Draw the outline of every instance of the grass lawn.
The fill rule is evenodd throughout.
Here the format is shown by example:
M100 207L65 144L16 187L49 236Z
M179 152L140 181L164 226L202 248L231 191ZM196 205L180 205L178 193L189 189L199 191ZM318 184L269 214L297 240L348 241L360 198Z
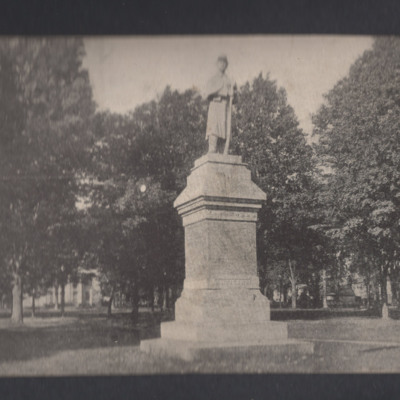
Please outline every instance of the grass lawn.
M96 313L74 312L62 318L51 315L34 318L25 318L25 325L20 327L11 325L8 319L0 317L0 376L91 375L103 374L107 375L185 373L245 373L294 372L301 373L334 372L400 372L400 339L399 335L400 321L392 320L385 322L375 317L337 317L315 320L288 320L289 337L313 341L315 345L314 354L305 356L290 354L282 354L271 359L259 352L227 351L215 352L205 359L200 359L190 362L168 358L163 359L140 352L139 345L141 339L158 337L160 333L159 324L162 316L158 313L142 312L139 323L134 326L130 321L129 314L118 314L107 320L104 314Z

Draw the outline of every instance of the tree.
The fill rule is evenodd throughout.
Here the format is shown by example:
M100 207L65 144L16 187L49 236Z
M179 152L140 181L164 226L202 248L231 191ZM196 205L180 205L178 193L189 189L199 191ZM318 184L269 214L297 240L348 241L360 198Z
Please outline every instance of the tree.
M173 201L184 187L186 178L195 158L199 157L205 146L204 136L206 106L196 92L189 90L181 94L167 87L160 98L140 106L127 115L104 113L97 114L94 126L96 141L92 154L93 160L92 183L88 194L91 205L88 211L97 232L97 242L101 247L98 252L100 270L104 279L104 288L109 295L120 289L132 299L133 313L136 318L140 290L146 290L153 299L155 287L162 289L168 303L169 286L183 282L184 264L183 233L180 220L172 206Z
M391 37L376 38L372 49L366 51L352 66L347 77L338 82L335 86L325 97L325 102L313 119L315 127L314 132L319 138L317 152L322 164L329 173L327 184L328 192L335 211L332 217L336 229L340 230L342 242L351 236L353 251L364 266L364 274L368 274L371 269L379 273L383 303L387 302L386 289L387 276L398 269L398 261L400 238L399 228L400 218L400 144L398 136L400 125L400 39Z
M129 291L133 300L138 298L138 287L151 293L156 285L167 294L171 285L182 284L184 268L183 232L179 218L172 206L173 201L185 185L186 178L195 159L205 152L205 119L207 104L192 90L179 93L167 87L161 97L138 107L131 113L124 116L100 112L95 119L96 144L93 150L93 184L90 190L91 205L89 213L97 227L96 231L99 235L96 241L103 247L96 253L101 255L100 268L105 279L107 290L112 293L111 285ZM303 132L299 128L292 108L287 105L284 90L278 90L275 83L261 77L241 88L236 115L236 129L233 145L235 151L239 152L250 165L255 181L272 196L262 213L260 228L262 264L264 269L279 263L284 265L288 272L292 269L292 282L295 294L298 275L310 259L307 254L314 232L307 227L314 219L311 210L313 205L313 161L311 148L307 146ZM261 278L266 279L265 270Z
M18 323L22 322L22 304L23 282L30 268L36 269L36 264L29 261L34 259L33 254L42 250L35 242L36 235L46 235L48 229L55 225L64 223L62 209L74 209L81 175L86 159L85 153L91 142L89 122L94 110L91 88L87 71L81 68L84 54L83 40L76 38L15 38L0 41L0 83L2 87L0 91L0 118L2 122L0 134L0 169L2 173L0 183L0 230L1 240L4 244L3 253L7 267L13 279L13 301L12 320Z
M59 212L59 222L54 218L54 224L48 227L47 232L45 253L48 265L45 276L48 287L60 286L60 306L61 316L64 316L65 310L65 287L68 282L77 283L79 279L78 272L80 262L84 256L88 245L86 241L83 233L86 228L84 225L83 212L72 206L64 209L60 207Z
M233 125L234 129L233 142L234 151L241 155L251 168L253 179L267 194L267 202L259 214L258 239L258 254L260 270L261 285L265 287L268 266L284 266L292 287L292 306L296 308L296 295L299 272L311 262L311 249L315 233L308 227L316 222L316 217L313 212L315 205L314 159L312 149L306 142L305 135L299 127L293 108L287 104L286 92L267 77L265 78L260 74L256 79L240 88Z

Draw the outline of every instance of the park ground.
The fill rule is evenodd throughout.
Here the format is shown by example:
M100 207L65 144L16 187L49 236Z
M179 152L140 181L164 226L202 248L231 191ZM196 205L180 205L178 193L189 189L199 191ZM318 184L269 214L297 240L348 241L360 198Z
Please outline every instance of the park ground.
M160 333L160 321L167 318L158 312L154 313L142 309L138 323L132 324L129 313L120 312L107 319L104 311L68 311L63 319L51 313L39 313L36 318L26 317L24 326L14 326L4 313L0 319L0 376L98 375L175 374L188 373L317 373L400 372L400 339L399 335L400 321L395 310L391 310L392 319L385 321L364 311L339 310L322 312L277 310L271 314L273 319L287 320L290 337L314 342L314 355L281 354L269 357L261 352L222 351L214 353L205 359L199 359L189 362L171 358L162 358L140 352L139 345L141 339L158 337Z

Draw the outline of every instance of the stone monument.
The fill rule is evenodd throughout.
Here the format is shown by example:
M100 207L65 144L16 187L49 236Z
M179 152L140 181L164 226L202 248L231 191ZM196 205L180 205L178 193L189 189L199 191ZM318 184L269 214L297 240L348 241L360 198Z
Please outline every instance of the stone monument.
M287 323L270 321L269 300L259 291L259 279L257 273L256 240L256 230L257 214L266 198L266 194L252 181L250 171L242 161L240 156L221 154L211 144L209 152L197 160L187 180L187 186L174 202L174 206L182 217L185 234L185 275L184 286L181 296L175 303L175 321L161 323L161 338L141 341L141 350L149 352L176 356L189 360L204 352L227 348L253 349L274 353L280 348L289 351L309 353L313 351L313 344L288 339ZM222 114L225 127L229 128L226 119L226 114ZM215 125L215 121L209 121L208 125Z

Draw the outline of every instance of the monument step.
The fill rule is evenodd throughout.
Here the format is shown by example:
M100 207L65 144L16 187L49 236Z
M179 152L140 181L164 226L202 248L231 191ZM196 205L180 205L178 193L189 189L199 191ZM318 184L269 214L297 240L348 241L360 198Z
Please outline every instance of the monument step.
M267 322L270 320L270 313L269 304L264 304L263 302L250 304L220 304L216 303L212 304L199 304L195 305L180 299L175 308L176 321L181 322L186 322L190 324L198 324L218 321L219 323L228 324L257 324Z
M237 342L241 343L256 342L263 342L269 340L278 340L287 339L288 335L287 324L283 322L273 322L269 321L261 323L244 324L232 323L224 323L220 321L216 321L209 323L190 324L186 322L173 321L169 322L165 322L161 324L161 338L201 342L213 342L218 343Z
M312 354L314 350L314 343L290 339L272 340L268 339L264 341L241 343L230 342L228 343L202 342L187 341L174 339L159 338L143 341L140 345L140 350L154 356L167 356L182 359L186 361L192 361L198 359L205 359L209 361L216 357L220 359L223 356L233 352L240 353L241 359L247 359L253 356L262 354L267 359L282 357L288 355L295 355Z

